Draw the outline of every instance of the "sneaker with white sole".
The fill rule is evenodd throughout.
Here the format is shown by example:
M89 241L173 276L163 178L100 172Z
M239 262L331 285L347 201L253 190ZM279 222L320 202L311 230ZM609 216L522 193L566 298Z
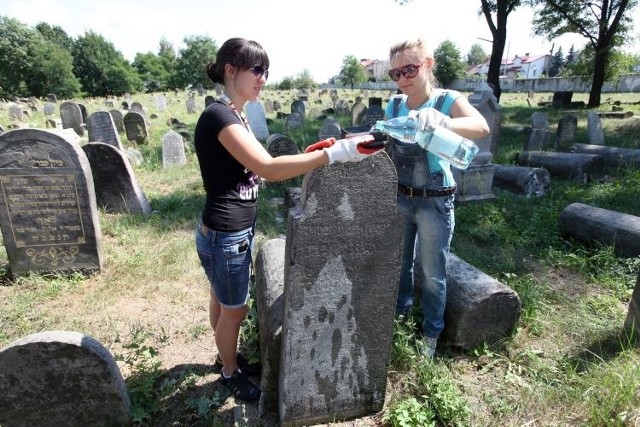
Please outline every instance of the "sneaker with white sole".
M425 357L433 358L436 350L437 343L438 337L422 337L424 338L417 343L420 354Z

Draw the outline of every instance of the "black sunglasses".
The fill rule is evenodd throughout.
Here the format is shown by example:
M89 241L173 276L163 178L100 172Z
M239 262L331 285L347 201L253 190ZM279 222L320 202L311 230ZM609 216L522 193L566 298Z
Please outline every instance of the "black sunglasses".
M256 77L260 77L264 76L265 80L267 80L269 75L269 70L265 70L264 67L260 66L261 65L257 65L253 67L248 70Z
M389 70L388 74L392 80L396 82L399 81L401 75L407 78L414 78L418 73L420 67L425 63L426 59L422 63L418 64L409 64L405 66L399 68L391 69Z

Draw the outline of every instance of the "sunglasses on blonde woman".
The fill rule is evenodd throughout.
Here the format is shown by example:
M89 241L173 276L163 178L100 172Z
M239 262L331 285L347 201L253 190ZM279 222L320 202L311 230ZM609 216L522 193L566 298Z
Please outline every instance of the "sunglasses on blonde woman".
M396 82L399 81L401 75L407 78L414 78L418 74L419 68L426 62L426 58L422 63L418 64L409 64L405 66L399 68L391 69L389 70L388 74L392 80Z
M264 67L260 66L261 65L257 65L249 69L254 76L260 79L263 75L265 79L266 80L267 80L269 75L269 70L265 70Z

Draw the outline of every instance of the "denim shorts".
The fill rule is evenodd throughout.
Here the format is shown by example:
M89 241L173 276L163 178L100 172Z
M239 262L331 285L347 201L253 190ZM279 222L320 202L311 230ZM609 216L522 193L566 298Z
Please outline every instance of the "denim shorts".
M252 244L254 233L253 227L241 231L227 232L211 230L201 222L197 225L196 238L196 247L201 264L216 296L221 305L227 308L239 308L245 306L249 297L249 288Z

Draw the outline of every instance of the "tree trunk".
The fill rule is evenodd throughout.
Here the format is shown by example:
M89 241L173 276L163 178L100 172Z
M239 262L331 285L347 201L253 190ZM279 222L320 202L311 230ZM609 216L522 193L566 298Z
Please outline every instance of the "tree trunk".
M600 103L602 87L605 79L606 62L608 57L608 49L600 47L596 50L594 62L594 71L591 90L589 96L588 107L591 108L599 107Z

